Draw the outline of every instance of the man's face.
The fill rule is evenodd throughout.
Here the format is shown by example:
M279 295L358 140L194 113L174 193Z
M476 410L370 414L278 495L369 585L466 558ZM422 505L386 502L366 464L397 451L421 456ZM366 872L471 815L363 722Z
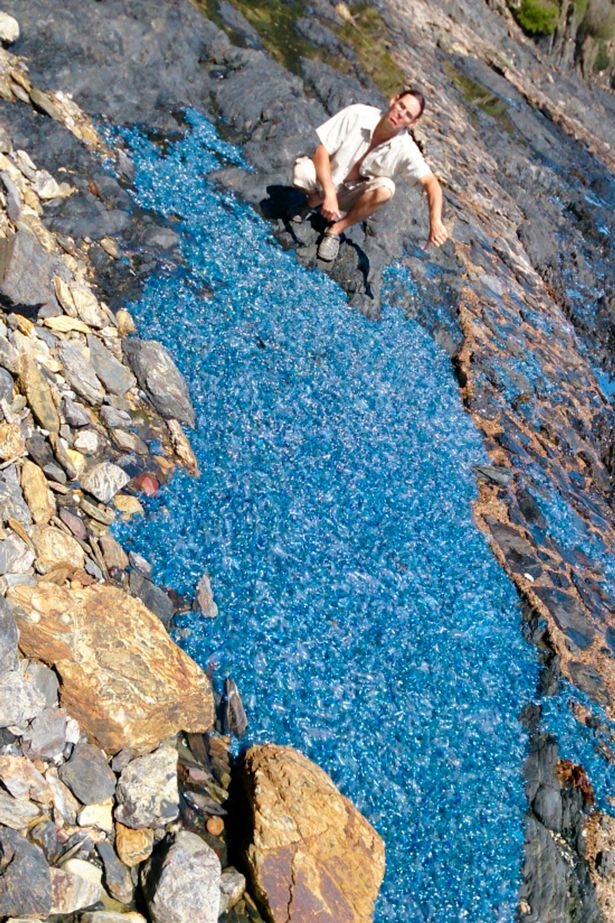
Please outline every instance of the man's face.
M420 114L420 105L418 100L413 96L409 94L391 97L390 106L386 118L390 125L396 130L406 129L416 122Z

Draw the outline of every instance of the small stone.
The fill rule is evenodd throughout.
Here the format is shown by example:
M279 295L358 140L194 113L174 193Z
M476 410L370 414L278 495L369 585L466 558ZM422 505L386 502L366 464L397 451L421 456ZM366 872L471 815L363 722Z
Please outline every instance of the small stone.
M0 12L0 41L4 44L12 44L19 38L20 32L18 21L15 18L4 12Z
M94 826L110 834L113 832L113 818L112 813L114 800L110 799L101 804L90 804L83 808L78 815L77 822L79 826L86 827Z
M52 761L61 756L66 746L66 714L60 709L47 707L33 720L22 738L24 753L32 759L41 759Z
M136 332L136 327L132 317L128 310L122 308L117 311L115 319L116 319L117 327L121 337Z
M52 904L52 890L50 870L42 850L37 846L30 843L18 833L8 828L0 828L0 916L22 917L39 915L45 917L49 914Z
M185 923L188 919L195 923L217 923L220 907L220 881L221 873L220 862L214 851L196 834L183 830L176 834L174 842L168 849L160 862L149 861L142 870L141 879L150 916L154 923Z
M224 726L225 724L225 733L234 734L239 740L244 736L248 726L248 722L241 698L235 682L228 677L225 681Z
M244 893L246 888L246 880L244 876L234 868L229 866L222 873L220 881L220 915L233 907L240 900Z
M211 586L210 578L208 574L204 574L201 578L197 586L196 594L196 598L202 613L209 618L215 618L218 614L218 608L215 602Z
M95 454L99 448L99 438L97 433L94 430L82 429L75 437L73 442L74 448L83 453L88 454Z
M146 919L140 914L135 911L122 912L120 911L102 910L104 911L91 911L80 914L80 923L147 923Z
M48 573L59 565L65 564L77 569L84 566L84 554L83 550L76 540L70 535L58 528L50 525L43 525L34 527L32 534L32 539L37 552L37 564L41 573Z
M18 659L17 648L19 636L14 616L8 603L0 596L0 672L11 671L16 669L18 665Z
M59 826L66 825L74 826L81 806L70 790L60 779L57 771L54 767L50 767L45 774L45 778L51 789L53 798L54 818Z
M74 391L91 405L97 406L102 404L105 394L104 390L93 368L85 348L74 342L65 340L60 345L58 352L59 359L62 363L66 377Z
M23 455L25 451L25 441L19 425L15 423L0 423L0 460L3 461L13 460Z
M140 490L148 496L152 497L158 494L160 487L160 482L155 476L149 473L143 473L134 478L133 483L135 489Z
M25 828L31 824L41 813L40 807L27 800L13 798L12 796L0 791L0 824L11 828L17 830Z
M29 759L24 756L0 755L0 780L9 793L16 799L30 799L35 801L39 804L48 805L52 804L52 792L44 777Z
M59 512L59 517L70 530L76 538L83 540L87 538L87 533L85 525L82 519L76 514L65 508L61 508Z
M206 823L207 831L213 836L219 836L223 833L224 829L224 822L222 818L218 816L214 816L209 818Z
M60 420L53 394L55 390L41 372L33 356L25 355L21 357L19 376L19 383L35 418L40 425L49 432L59 432Z
M43 664L36 661L27 661L22 666L22 671L24 675L41 694L44 698L48 706L56 707L58 700L58 694L59 682L56 673L51 669Z
M109 766L106 758L102 750L90 744L81 744L76 747L69 761L62 766L59 771L60 778L83 804L98 804L105 801L113 796L116 785L116 778Z
M105 405L101 409L100 414L101 420L108 429L112 430L124 427L130 424L131 420L130 414L124 410Z
M117 806L115 812L116 820L128 827L141 828L145 827L156 828L163 827L179 815L179 795L177 779L177 752L173 747L162 746L152 753L136 758L122 771L116 792Z
M134 338L124 342L124 350L129 363L141 386L149 395L154 406L165 419L176 419L192 427L195 425L195 414L185 381L176 366L170 354L163 345L153 340L147 341Z
M87 340L90 351L91 360L97 375L110 393L122 396L136 385L136 378L129 369L125 366L102 344L98 338L90 335Z
M116 827L116 848L123 863L130 868L137 866L149 858L152 852L154 843L154 831L149 828L134 829L117 822Z
M130 479L129 475L120 467L110 462L101 462L85 474L81 480L82 486L97 499L106 504L110 502L117 493L127 484Z
M0 574L23 574L28 572L36 558L30 546L15 534L11 533L6 539L0 540Z
M23 460L21 474L21 485L24 497L31 513L33 521L37 524L46 524L55 512L55 504L44 474L40 467L28 459Z
M64 396L62 400L62 410L64 417L69 425L73 427L81 427L90 425L92 422L90 415L83 405Z
M0 727L18 726L34 718L42 711L45 706L44 698L32 684L23 678L19 671L11 671L0 676Z
M104 867L103 881L107 892L117 900L125 904L132 903L134 895L134 888L128 867L121 862L111 844L104 840L97 844L96 849Z
M148 454L148 447L136 434L120 429L114 429L112 433L112 437L114 444L123 451L128 452L134 452L137 454L144 455Z
M100 547L108 570L113 570L124 571L128 566L129 560L127 555L119 543L108 533L104 533L100 538Z
M83 860L71 859L60 868L51 868L52 891L53 895L51 914L70 914L96 904L100 897L102 889L100 881L101 875L100 870ZM86 866L90 868L92 872L87 871Z

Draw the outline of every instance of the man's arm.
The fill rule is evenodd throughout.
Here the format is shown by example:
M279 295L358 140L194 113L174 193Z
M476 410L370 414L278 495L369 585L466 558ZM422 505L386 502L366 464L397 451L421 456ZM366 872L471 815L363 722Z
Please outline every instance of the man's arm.
M430 228L429 232L428 243L440 246L448 239L449 235L442 221L442 214L443 196L441 186L435 175L429 174L419 180L426 194L428 204Z
M328 221L333 222L339 220L341 216L336 191L332 181L331 171L330 156L325 146L321 142L316 149L313 156L317 178L323 190L323 201L320 209L322 214Z

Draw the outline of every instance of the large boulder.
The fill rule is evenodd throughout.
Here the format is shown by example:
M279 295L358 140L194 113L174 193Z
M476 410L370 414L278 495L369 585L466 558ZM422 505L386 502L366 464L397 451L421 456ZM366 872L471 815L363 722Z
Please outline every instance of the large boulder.
M341 795L328 774L293 748L266 744L251 747L244 756L243 779L253 818L253 833L246 855L254 891L268 919L276 923L300 923L307 920L317 920L321 923L367 923L373 919L374 905L385 870L384 845L379 835L348 799Z
M195 425L195 414L185 381L166 348L156 341L142 340L135 337L124 341L124 353L142 389L147 392L154 406L165 419L176 419L192 427Z
M213 724L213 702L210 682L201 669L172 642L158 618L139 601L117 588L100 584L75 590L42 583L37 586L19 586L10 590L9 596L16 605L15 616L20 633L20 647L26 656L54 665L61 679L61 702L84 730L106 751L115 752L126 747L136 751L149 750L179 730L202 733Z

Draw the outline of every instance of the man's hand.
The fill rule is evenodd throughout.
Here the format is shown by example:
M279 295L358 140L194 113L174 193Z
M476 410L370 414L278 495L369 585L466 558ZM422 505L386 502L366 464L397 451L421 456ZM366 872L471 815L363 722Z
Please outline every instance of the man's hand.
M334 191L325 196L322 204L320 210L324 218L331 222L338 221L341 217L337 196Z
M449 233L441 220L435 220L430 223L430 230L427 245L434 245L438 247L445 243L449 237Z

